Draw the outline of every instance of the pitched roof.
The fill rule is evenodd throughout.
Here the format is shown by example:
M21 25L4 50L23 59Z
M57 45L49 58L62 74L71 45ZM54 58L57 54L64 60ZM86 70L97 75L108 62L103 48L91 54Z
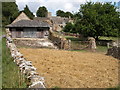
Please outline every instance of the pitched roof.
M65 18L56 16L55 17L51 17L51 21L52 20L54 24L60 24L67 23L69 20L69 18Z
M52 17L47 18L49 17L35 17L34 20L41 21L47 21L52 23L48 23L51 24L53 23L54 24L63 24L69 22L70 19L71 21L71 19L58 16L50 16Z
M7 28L11 27L50 27L48 23L40 21L28 20L20 20L20 21L10 24L5 27L9 27Z
M23 12L11 23L19 22L17 21L24 20L30 20L30 18Z
M34 20L41 21L50 20L50 18L44 17L34 17L33 21Z
M34 19L32 20L37 21L41 21L46 22L50 25L52 25L52 23L50 19L51 18L43 17L34 17Z

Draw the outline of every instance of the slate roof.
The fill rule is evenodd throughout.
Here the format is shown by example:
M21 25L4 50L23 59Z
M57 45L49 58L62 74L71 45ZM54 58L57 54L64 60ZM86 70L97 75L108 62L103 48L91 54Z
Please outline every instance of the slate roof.
M10 24L5 27L9 27L7 28L11 27L50 27L48 23L40 21L28 20L20 20L20 21Z
M67 18L59 17L55 16L57 17L51 17L51 21L52 20L54 24L61 24L66 23L70 20Z
M37 21L35 20L40 21L47 21L47 20L54 24L61 24L69 22L70 19L68 18L61 17L57 16L53 16L51 17L47 18L49 17L35 17L34 20Z
M50 18L44 17L34 17L33 21L34 20L41 21L50 20Z

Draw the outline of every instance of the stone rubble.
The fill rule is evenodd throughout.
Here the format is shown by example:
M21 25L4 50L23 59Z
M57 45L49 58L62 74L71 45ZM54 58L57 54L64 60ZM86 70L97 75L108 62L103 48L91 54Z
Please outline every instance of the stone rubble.
M36 71L36 68L33 66L31 61L27 61L24 57L18 50L15 44L14 43L12 37L11 39L11 34L9 30L10 29L6 29L6 44L9 49L10 49L11 55L13 57L14 61L18 66L20 70L23 74L25 74L27 79L30 80L31 86L30 84L29 88L45 88L45 85L44 78L40 76L39 75Z
M110 55L120 60L120 47L116 46L111 47L113 48L108 48L107 53L107 55Z

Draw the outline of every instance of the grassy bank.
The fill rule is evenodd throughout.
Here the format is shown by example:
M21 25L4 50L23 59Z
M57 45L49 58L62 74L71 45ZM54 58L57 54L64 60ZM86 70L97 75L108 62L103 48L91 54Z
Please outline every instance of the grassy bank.
M2 88L26 88L27 86L25 81L25 77L21 74L17 65L13 62L13 58L11 57L9 49L6 47L6 42L5 37L2 41Z
M114 41L118 40L118 37L108 37L102 36L98 38L101 40L116 40Z
M2 63L1 65L2 61L2 40L0 39L0 90L2 87ZM2 31L0 27L0 38L2 36Z

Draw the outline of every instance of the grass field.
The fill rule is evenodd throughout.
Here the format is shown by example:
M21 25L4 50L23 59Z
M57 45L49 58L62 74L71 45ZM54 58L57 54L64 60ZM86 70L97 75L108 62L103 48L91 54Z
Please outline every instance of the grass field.
M2 87L2 39L0 39L0 90ZM2 30L0 28L0 38L2 35Z
M77 37L71 36L65 36L65 38L70 40L73 41L81 41L81 39Z
M27 86L25 81L26 81L24 76L20 73L18 66L13 62L13 58L11 57L9 49L6 47L5 38L2 40L2 88L26 88Z
M116 40L114 41L118 40L118 37L108 37L102 36L98 38L101 40Z
M84 52L79 52L73 51L75 52L69 51L60 50L48 49L41 49L23 48L19 48L20 52L23 53L24 57L28 60L32 61L33 65L37 68L37 72L42 76L45 77L46 84L47 88L57 87L62 88L101 88L105 88L116 87L118 83L118 60L110 56L106 56L106 55L100 53Z
M101 36L100 35L99 40L115 40L115 41L119 39L118 37L109 37ZM65 36L66 39L70 39L72 41L81 41L81 39L77 37L71 36Z

